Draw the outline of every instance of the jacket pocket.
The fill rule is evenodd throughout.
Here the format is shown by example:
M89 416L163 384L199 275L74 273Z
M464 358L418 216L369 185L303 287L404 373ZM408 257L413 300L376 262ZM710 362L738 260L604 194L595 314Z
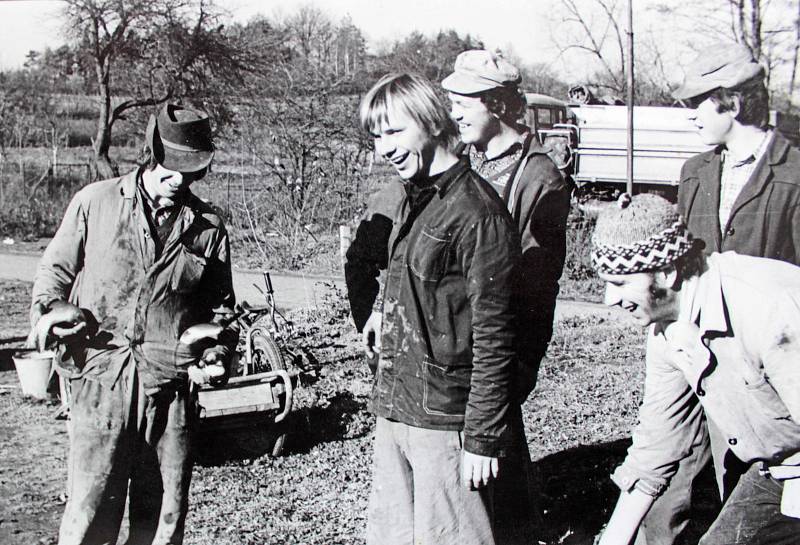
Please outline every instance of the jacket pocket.
M423 408L427 414L445 417L463 418L469 390L470 379L468 369L464 368L449 368L442 365L426 354L423 359Z
M425 227L420 234L411 250L409 258L409 266L413 274L421 280L435 282L441 279L446 269L449 250L452 237L449 233L440 233Z
M765 376L763 375L755 382L745 385L747 393L751 396L759 407L763 408L765 414L776 419L783 419L790 418L790 414L787 408Z
M184 294L193 292L199 284L206 266L206 258L192 252L184 246L181 246L176 259L171 280L171 287L174 292Z

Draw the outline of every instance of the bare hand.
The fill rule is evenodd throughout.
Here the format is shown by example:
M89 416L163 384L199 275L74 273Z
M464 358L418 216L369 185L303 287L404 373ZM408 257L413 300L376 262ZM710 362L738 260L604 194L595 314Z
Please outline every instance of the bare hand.
M205 351L203 356L197 365L191 365L187 370L190 381L198 385L202 385L221 378L227 373L223 361L221 352L216 348L210 348Z
M87 325L86 319L81 309L74 305L63 301L54 301L49 312L41 316L32 330L28 338L28 345L34 345L40 352L46 349L48 336L52 335L60 339L76 334L85 329Z
M462 474L464 486L469 489L478 489L482 486L487 486L492 478L497 478L499 470L498 458L485 456L474 454L464 450L462 458Z
M375 355L379 355L381 343L380 336L381 330L382 314L379 312L372 312L372 313L364 326L362 332L362 343L366 356L371 359Z

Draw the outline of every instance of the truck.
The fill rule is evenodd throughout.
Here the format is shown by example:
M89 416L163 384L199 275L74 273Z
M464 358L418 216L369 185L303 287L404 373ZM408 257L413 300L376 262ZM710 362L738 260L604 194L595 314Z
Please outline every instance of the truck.
M623 105L585 104L564 101L542 94L526 93L527 109L525 121L542 144L550 149L550 155L563 174L575 184L575 195L579 202L591 199L611 200L626 190L627 172L627 107ZM682 166L688 158L711 148L701 142L690 116L693 110L684 107L634 106L633 184L635 193L647 192L660 194L674 202L677 197L677 190ZM771 111L770 123L796 144L798 138L798 118Z

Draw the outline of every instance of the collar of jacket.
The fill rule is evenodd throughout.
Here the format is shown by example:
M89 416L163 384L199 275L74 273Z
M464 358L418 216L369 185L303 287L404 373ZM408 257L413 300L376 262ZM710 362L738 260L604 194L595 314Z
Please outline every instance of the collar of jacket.
M706 258L707 268L696 278L691 286L686 286L689 290L688 297L681 301L681 314L687 316L688 320L698 324L703 338L732 335L732 330L729 317L719 265L720 258L726 254L715 253Z
M470 168L469 157L461 155L456 163L444 172L442 174L433 184L439 197L444 198L456 180L459 179L462 173Z

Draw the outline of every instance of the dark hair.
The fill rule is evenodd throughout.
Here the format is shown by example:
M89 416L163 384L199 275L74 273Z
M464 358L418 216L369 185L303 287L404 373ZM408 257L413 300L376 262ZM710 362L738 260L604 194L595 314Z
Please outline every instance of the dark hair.
M676 282L679 287L684 281L699 275L703 272L705 265L705 258L703 251L705 245L701 240L695 239L691 249L686 253L680 257L672 264L677 272L677 278Z
M769 123L769 96L762 76L758 75L732 88L717 88L707 95L717 106L718 113L734 110L737 98L739 105L739 112L735 119L741 124L763 128Z
M490 112L498 116L506 124L513 125L524 116L527 104L525 97L517 85L509 86L497 87L478 94L480 98Z

